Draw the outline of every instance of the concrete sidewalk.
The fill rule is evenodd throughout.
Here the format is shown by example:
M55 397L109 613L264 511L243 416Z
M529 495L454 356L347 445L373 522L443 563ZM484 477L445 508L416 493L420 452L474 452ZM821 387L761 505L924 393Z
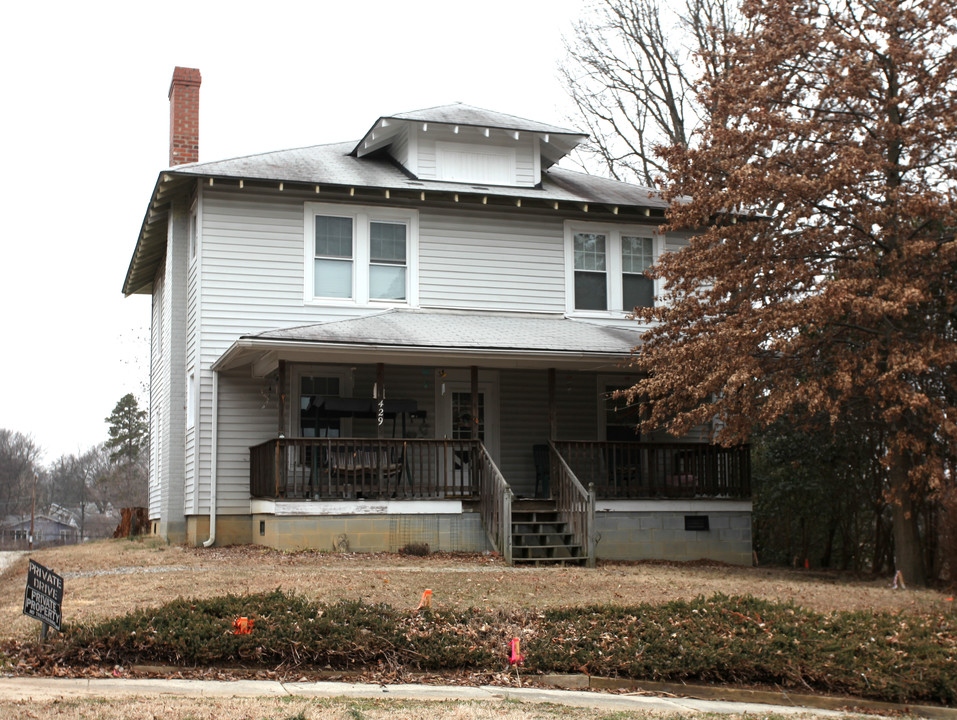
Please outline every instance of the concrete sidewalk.
M653 710L684 714L701 713L799 714L826 717L847 715L835 710L744 702L736 702L642 695L621 695L593 692L488 686L420 685L411 684L379 685L336 682L220 681L173 679L69 679L26 677L0 678L0 700L51 700L59 698L109 698L140 696L199 697L271 697L286 696L328 698L386 698L402 700L468 700L497 701L508 700L532 703L549 703L606 710L641 711Z

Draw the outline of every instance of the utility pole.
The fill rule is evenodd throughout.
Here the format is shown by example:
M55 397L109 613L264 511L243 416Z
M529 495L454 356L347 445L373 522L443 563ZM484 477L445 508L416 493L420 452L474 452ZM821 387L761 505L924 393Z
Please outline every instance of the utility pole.
M38 473L34 472L34 478L31 508L31 519L29 539L29 549L32 553L33 548L34 534L35 506L36 498L36 491L38 479Z

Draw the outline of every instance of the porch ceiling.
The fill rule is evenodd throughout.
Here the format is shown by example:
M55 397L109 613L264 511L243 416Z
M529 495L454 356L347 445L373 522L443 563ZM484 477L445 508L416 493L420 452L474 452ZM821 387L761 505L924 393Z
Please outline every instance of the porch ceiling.
M364 317L268 331L240 337L214 364L213 369L219 371L252 365L255 376L273 371L279 360L310 362L381 362L398 365L422 364L511 368L537 368L558 367L584 369L614 368L621 365L640 342L641 329L586 322L567 318L535 315L496 315L461 312L435 312L394 309Z

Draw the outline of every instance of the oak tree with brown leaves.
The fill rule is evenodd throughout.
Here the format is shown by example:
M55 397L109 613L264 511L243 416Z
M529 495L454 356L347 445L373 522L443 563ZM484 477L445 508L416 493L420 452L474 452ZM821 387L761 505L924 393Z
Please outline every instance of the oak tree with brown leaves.
M888 499L892 502L896 563L908 583L925 583L915 503L954 479L949 473L957 446L957 29L953 0L745 0L742 9L752 31L727 38L726 72L701 85L702 100L713 112L697 143L668 147L670 230L693 230L695 234L686 250L664 256L655 271L666 288L657 306L637 314L656 323L632 361L646 376L629 391L644 401L643 428L665 426L679 434L717 417L720 443L743 442L753 429L784 419L798 426L821 416L832 424L854 422L884 433Z

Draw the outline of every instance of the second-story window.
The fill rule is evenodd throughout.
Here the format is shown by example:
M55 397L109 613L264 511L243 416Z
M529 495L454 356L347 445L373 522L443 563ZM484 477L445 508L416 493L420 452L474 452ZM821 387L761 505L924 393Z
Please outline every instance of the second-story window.
M653 229L636 225L620 225L570 221L565 224L565 244L566 312L573 314L615 316L628 315L637 307L654 307L657 291L655 280L646 274L664 247L664 238L656 234Z
M342 298L352 298L353 238L353 223L350 217L319 216L315 216L315 295L319 297Z
M305 203L305 245L304 300L308 303L333 304L351 304L368 306L395 305L415 305L417 301L417 275L418 217L416 212L394 208L316 203Z
M370 223L370 248L369 291L370 299L406 300L406 225L401 223L378 222L374 221Z
M622 235L622 285L623 309L627 311L636 307L654 307L654 281L644 274L654 263L653 242L652 237L639 237Z
M607 295L606 235L597 233L574 233L575 301L575 308L587 310L608 310Z

